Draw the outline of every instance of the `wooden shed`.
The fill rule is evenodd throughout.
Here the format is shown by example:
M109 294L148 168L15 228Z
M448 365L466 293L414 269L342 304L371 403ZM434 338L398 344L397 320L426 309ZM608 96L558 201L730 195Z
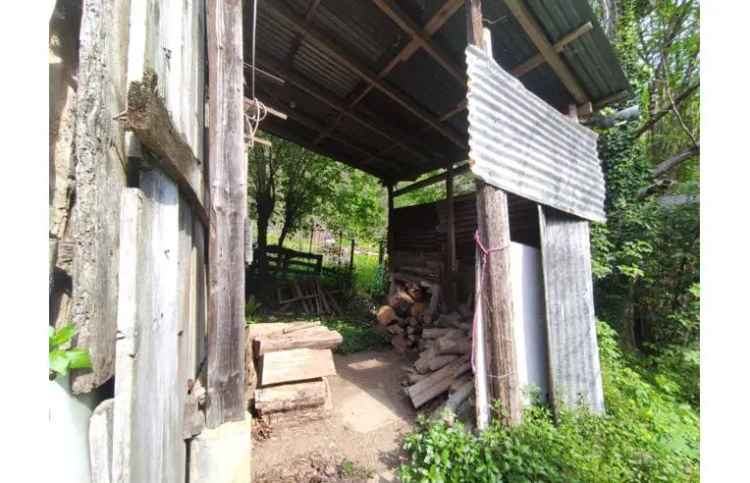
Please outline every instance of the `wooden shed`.
M477 346L477 393L502 402L511 423L520 417L519 389L514 374L507 245L513 236L530 236L542 251L551 378L557 401L603 410L594 321L588 222L604 220L604 183L596 152L596 135L576 121L627 93L628 83L586 0L160 0L59 0L50 20L50 45L58 59L50 69L50 318L53 325L72 320L78 328L77 344L90 349L94 368L73 375L73 392L86 394L114 380L113 403L106 407L110 438L92 452L108 461L113 481L198 481L196 433L244 419L244 232L247 215L246 119L269 111L260 128L380 178L389 190L389 253L395 257L393 198L396 184L438 169L445 171L415 187L445 181L444 239L450 277L454 277L466 255L482 260L480 337ZM476 196L453 199L453 177L469 169L477 179ZM461 219L471 211L473 204L480 244ZM197 408L196 380L207 389L205 411Z

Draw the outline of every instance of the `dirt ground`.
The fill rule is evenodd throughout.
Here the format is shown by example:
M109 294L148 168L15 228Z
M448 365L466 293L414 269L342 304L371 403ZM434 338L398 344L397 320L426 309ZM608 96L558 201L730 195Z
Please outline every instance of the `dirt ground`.
M397 481L397 469L404 456L401 448L403 436L411 430L416 415L400 383L409 364L407 360L390 349L380 352L369 351L346 355L334 355L338 375L329 378L333 403L333 415L329 420L313 421L294 428L271 428L271 438L253 443L254 482L351 481L390 482Z

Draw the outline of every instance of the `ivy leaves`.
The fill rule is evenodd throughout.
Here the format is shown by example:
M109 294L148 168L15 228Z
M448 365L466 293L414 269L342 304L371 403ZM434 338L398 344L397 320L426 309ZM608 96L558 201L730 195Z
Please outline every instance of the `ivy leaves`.
M88 350L77 348L63 348L69 344L76 332L76 327L72 324L68 324L57 329L49 326L49 379L52 380L58 376L66 376L71 369L80 369L91 368L91 362Z

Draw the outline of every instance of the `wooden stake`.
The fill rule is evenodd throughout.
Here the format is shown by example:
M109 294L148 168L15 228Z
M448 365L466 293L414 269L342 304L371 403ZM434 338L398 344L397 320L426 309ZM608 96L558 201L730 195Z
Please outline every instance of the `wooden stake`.
M447 289L446 300L449 312L455 309L456 302L456 274L457 270L456 247L455 222L454 205L454 174L453 165L452 163L447 167L446 186L447 220L448 227L447 240L448 271L447 278Z

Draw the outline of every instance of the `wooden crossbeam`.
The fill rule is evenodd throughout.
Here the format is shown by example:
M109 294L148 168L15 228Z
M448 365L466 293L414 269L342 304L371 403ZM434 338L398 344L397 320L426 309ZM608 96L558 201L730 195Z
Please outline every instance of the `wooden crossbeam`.
M587 22L575 30L564 36L552 46L553 50L557 53L561 53L565 48L568 45L594 28L591 22ZM545 63L545 57L541 54L536 54L536 55L519 65L515 67L511 70L511 74L519 77L524 75L539 66Z
M373 159L385 164L390 164L393 169L398 171L403 168L395 162L380 158L371 152L366 148L352 141L347 139L342 135L333 135L331 139L362 155L366 159ZM319 131L324 128L321 122L310 116L296 109L288 111L288 117L296 121L314 131ZM269 106L268 102L264 102L265 106ZM370 164L371 162L365 163Z
M452 0L448 2L435 13L420 32L418 28L412 27L412 32L418 32L419 38L412 35L412 39L401 50L378 74L378 79L384 79L398 64L407 60L423 45L424 41L440 29L463 4L463 0ZM347 108L347 112L351 111L360 102L368 95L375 86L369 82L360 93L356 95L351 94L352 99ZM318 143L336 129L343 118L346 112L340 112L336 119L331 123L330 127L316 138L315 143ZM460 82L465 85L465 74L461 73ZM396 148L391 146L386 152Z
M429 39L429 34L425 33L418 25L402 12L393 0L372 0L375 5L392 20L404 31L410 35L414 41L441 65L461 86L465 86L466 75L463 69L452 61L447 53Z
M429 186L436 184L447 179L449 172L445 171L429 178L416 182L398 190L394 191L392 196L395 197ZM469 163L465 163L453 169L452 174L453 178L468 171L470 167Z
M291 67L298 52L306 35L306 31L298 34L293 43L287 58L287 65ZM305 27L309 26L313 19L322 0L312 0L306 12L304 19Z
M543 29L525 5L521 0L505 0L506 5L538 50L540 54L549 65L566 88L573 96L578 104L584 104L589 100L587 95L582 87L574 75L550 43L545 34Z
M347 110L343 100L330 93L325 92L323 88L317 86L310 80L292 70L286 68L271 60L271 56L262 56L262 64L286 77L288 83L301 90L339 113L344 112L344 115L368 129L376 133L394 143L394 147L400 147L412 154L416 158L427 163L432 160L431 156L401 140L403 136L390 132L378 122L361 113L357 113Z
M413 115L430 126L436 131L462 149L466 149L466 143L462 136L453 130L442 124L438 118L388 84L383 82L367 67L344 52L336 46L336 42L316 30L306 27L303 18L278 2L265 2L263 6L264 12L284 22L300 33L306 31L306 40L320 50L328 54L331 58L369 83Z

